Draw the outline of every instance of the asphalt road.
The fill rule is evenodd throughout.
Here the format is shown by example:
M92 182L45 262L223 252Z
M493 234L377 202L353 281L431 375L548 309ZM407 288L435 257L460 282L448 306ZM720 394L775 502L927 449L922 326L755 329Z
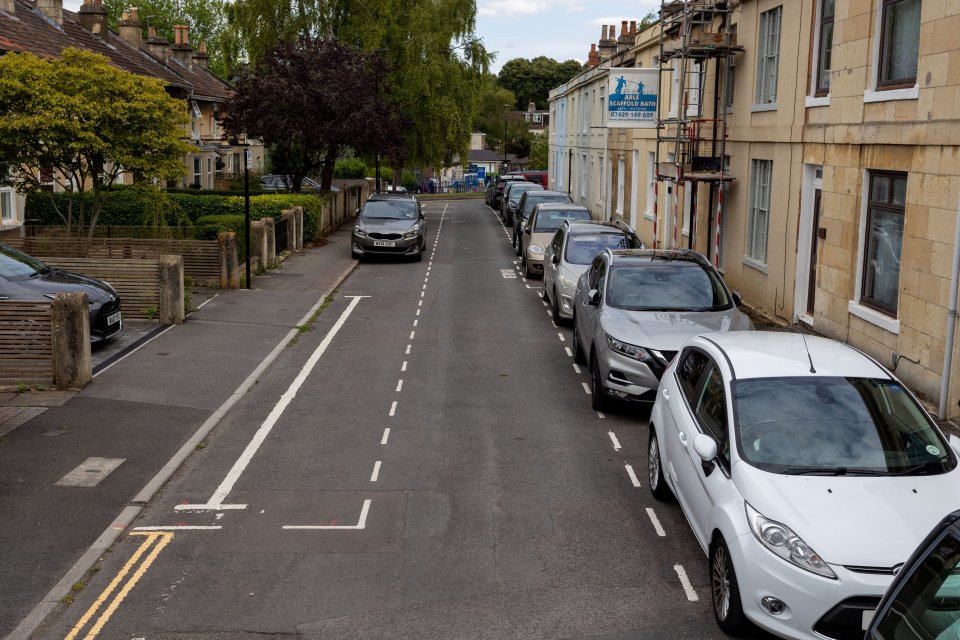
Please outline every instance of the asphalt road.
M644 414L629 406L604 416L590 410L587 373L578 371L571 356L571 331L555 327L539 295L539 282L521 279L506 229L482 202L427 203L430 251L423 262L365 261L338 291L334 300L231 412L102 562L97 572L37 637L209 640L269 638L723 638L712 617L705 560L676 504L655 503L645 485L647 430Z

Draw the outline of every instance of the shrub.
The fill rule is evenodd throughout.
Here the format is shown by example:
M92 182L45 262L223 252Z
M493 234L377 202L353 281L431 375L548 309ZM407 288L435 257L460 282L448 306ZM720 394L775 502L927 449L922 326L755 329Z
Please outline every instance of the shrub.
M194 238L200 240L216 240L220 232L227 231L237 232L238 258L242 263L246 258L245 215L227 215L212 215L199 218L194 225Z
M334 178L343 179L364 179L369 170L366 164L360 158L349 158L336 161L334 171Z

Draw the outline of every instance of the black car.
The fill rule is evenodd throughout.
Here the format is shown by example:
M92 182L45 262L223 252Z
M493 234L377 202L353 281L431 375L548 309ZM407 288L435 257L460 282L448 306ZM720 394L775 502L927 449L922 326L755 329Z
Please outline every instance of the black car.
M498 211L501 207L501 201L504 189L507 183L518 181L525 181L522 175L506 174L501 176L489 186L486 191L485 197L487 205Z
M268 174L260 177L260 186L262 191L279 192L291 192L293 187L293 181L292 176L288 175L274 174ZM320 183L309 177L303 177L301 184L301 192L317 192L322 191Z
M5 244L0 243L0 300L52 300L58 293L77 292L87 293L89 304L89 318L91 342L98 342L118 334L122 329L121 303L116 291L105 281L53 268L34 258Z

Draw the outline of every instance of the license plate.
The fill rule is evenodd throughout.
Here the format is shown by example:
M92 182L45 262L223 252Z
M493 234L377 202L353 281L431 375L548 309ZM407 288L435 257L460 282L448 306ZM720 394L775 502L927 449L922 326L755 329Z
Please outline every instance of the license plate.
M862 630L866 631L873 619L875 614L875 610L863 610L862 613Z
M107 326L112 325L120 322L121 318L121 313L119 311L107 317Z
M378 240L374 240L374 247L395 247L395 241Z

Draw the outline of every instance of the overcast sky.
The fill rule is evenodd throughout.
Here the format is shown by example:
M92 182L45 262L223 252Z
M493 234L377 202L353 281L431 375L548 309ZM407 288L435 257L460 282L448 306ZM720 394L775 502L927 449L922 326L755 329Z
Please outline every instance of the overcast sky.
M659 1L625 2L621 0L478 0L477 32L489 50L498 54L492 69L497 73L505 62L514 58L532 58L542 55L561 61L571 59L586 62L591 43L596 43L600 38L602 25L616 25L618 32L622 20L640 20L649 12L660 7ZM82 0L64 0L64 8L74 11L78 10ZM632 14L623 13L626 9L633 10Z
M618 35L622 20L640 20L649 12L660 7L660 1L640 1L630 2L607 0L478 0L477 32L488 50L498 52L493 71L498 71L506 61L515 58L532 58L542 55L561 61L572 59L585 63L592 44L600 40L602 25L616 25Z

